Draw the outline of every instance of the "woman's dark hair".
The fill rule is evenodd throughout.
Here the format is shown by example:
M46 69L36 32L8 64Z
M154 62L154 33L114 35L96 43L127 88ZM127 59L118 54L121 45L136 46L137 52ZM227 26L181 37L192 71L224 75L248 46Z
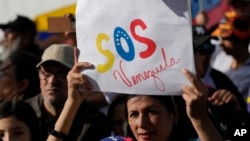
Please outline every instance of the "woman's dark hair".
M0 103L0 119L6 118L11 116L15 116L18 120L22 121L23 123L29 127L31 133L32 139L32 141L41 141L41 139L40 132L41 134L40 128L37 117L34 110L33 109L29 104L21 100L2 100Z
M163 95L165 96L155 95L146 95L151 97L155 99L156 99L162 103L165 107L168 112L171 113L175 112L175 108L174 99L173 100L172 96L167 96ZM127 96L125 103L126 104L128 100L136 96L141 96L139 95L131 95Z
M113 118L113 117L115 113L115 108L121 104L122 104L122 107L123 105L125 109L125 105L123 104L125 104L124 101L126 99L127 95L121 94L119 94L109 106L107 116L109 120L110 124L111 126L112 124L112 129L113 131L113 126L115 125L126 124L126 117L122 118L124 119L119 119L118 121L114 121ZM125 115L125 111L126 110L124 109L123 109L124 111L120 111L123 112L124 112ZM124 130L125 126L123 129L124 133L127 131L124 131L125 129ZM122 136L124 136L123 134ZM115 135L115 132L114 133Z
M40 59L35 56L34 55L24 51L19 51L12 53L9 58L9 60L13 63L15 76L17 80L19 82L25 79L29 80L29 84L25 91L23 92L24 94L22 98L24 100L25 100L36 95L40 93L40 88L38 72L36 66L40 61Z
M123 104L124 104L124 100L126 99L127 95L120 95L113 101L112 102L109 106L108 113L107 115L109 119L113 119L112 118L114 114L114 110L118 105Z
M164 105L166 109L169 113L174 113L175 111L175 105L174 100L172 96L168 96L164 95L165 96L153 95L147 95L149 96L155 99L156 99ZM183 141L187 140L185 133L179 132L177 125L174 124L173 127L172 134L170 136L169 141ZM125 101L126 114L126 118L128 117L127 108L127 104L128 100L136 96L139 96L137 95L128 95ZM127 136L132 137L135 141L135 138L130 128L127 128ZM129 127L129 125L126 126Z

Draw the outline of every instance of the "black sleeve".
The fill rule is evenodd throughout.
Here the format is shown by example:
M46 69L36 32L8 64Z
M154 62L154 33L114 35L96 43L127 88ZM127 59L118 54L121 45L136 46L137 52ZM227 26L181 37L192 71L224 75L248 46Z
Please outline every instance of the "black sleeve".
M72 124L70 131L68 135L68 141L98 141L106 137L111 135L111 127L108 120L107 116L105 115L97 109L93 107L86 102L84 102L79 109Z
M100 113L97 116L93 117L90 128L89 129L87 132L87 133L83 140L86 141L100 141L102 139L111 135L111 127L109 123L108 119L104 114Z

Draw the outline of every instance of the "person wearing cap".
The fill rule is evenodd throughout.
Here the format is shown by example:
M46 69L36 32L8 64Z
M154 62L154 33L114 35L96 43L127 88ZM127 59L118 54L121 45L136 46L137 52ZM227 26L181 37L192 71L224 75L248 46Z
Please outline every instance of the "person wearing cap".
M41 57L42 53L38 46L35 42L36 34L37 33L36 29L36 25L33 21L28 18L24 16L18 15L16 19L7 23L4 24L0 24L0 30L1 28L4 32L4 39L1 44L4 48L2 53L0 57L1 60L4 60L8 55L6 54L10 54L15 51L24 50L33 54L38 57Z
M228 0L228 4L233 7L232 8L232 9L225 13L224 18L228 18L229 20L233 21L234 25L238 30L244 30L250 32L250 0ZM241 35L242 34L243 32L241 31Z
M250 79L248 79L250 75L249 69L250 53L250 13L250 0L229 0L229 4L234 8L230 11L226 12L223 18L220 22L218 27L212 34L212 36L218 36L222 39L221 43L216 52L213 56L212 63L213 67L214 67L227 75L234 83L242 94L243 98L247 101L247 96L250 95ZM249 103L250 105L250 100ZM249 110L250 112L250 107Z
M42 129L43 139L45 141L50 133L54 136L58 135L55 128L55 124L65 105L70 97L68 97L68 87L71 88L67 80L67 75L74 66L74 47L69 45L63 44L53 44L46 49L43 54L41 62L36 65L39 71L41 94L26 101L33 107L36 112L38 118ZM76 114L71 127L68 134L63 136L65 134L59 134L59 138L64 138L65 141L70 140L68 141L76 140L97 141L102 138L110 134L110 130L107 117L97 109L92 107L86 100L81 101L83 102L79 102L79 108L75 108L76 110Z
M235 127L240 125L246 121L246 117L249 117L246 107L246 103L241 94L236 87L232 81L223 73L211 67L210 62L210 58L216 47L215 43L218 39L208 34L204 27L200 26L193 26L193 32L195 64L197 73L203 80L209 89L208 106L208 112L213 122L224 139L228 139L231 138L231 130L235 130Z

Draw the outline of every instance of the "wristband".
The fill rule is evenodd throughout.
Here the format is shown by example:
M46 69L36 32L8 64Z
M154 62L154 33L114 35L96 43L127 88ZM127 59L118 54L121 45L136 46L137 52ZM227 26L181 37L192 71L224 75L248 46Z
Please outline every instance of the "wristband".
M67 135L65 133L59 132L55 130L51 130L53 131L49 132L50 135L52 135L57 138L63 139L63 140L67 138Z

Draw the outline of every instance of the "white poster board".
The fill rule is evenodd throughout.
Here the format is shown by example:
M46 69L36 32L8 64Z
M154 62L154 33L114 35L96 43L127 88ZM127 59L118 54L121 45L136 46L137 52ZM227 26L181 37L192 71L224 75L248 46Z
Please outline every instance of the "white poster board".
M183 86L188 83L181 71L182 68L186 68L195 73L193 58L190 15L188 11L187 0L77 0L76 25L78 47L80 51L79 61L86 61L93 64L95 68L82 72L87 75L97 91L112 92L134 94L179 95Z

